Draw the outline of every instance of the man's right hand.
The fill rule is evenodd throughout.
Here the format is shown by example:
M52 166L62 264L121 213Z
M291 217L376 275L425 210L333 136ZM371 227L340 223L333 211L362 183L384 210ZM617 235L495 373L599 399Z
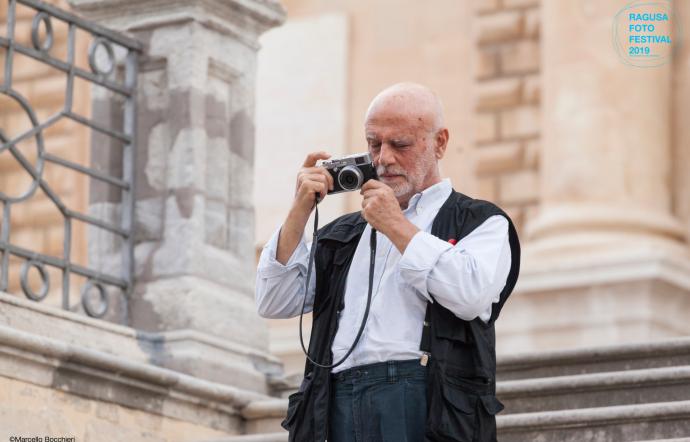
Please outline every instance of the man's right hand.
M325 168L316 166L317 161L328 159L331 155L325 152L321 151L308 154L297 176L295 195L295 199L293 205L293 209L297 210L308 217L314 206L315 199L318 192L321 201L324 199L329 190L332 190L334 185L332 176Z
M292 207L281 229L275 258L284 265L288 262L302 237L306 224L313 209L316 196L319 192L320 200L324 199L329 190L333 189L333 179L325 168L316 166L317 161L330 158L330 154L322 151L310 153L306 158L297 176L295 195Z

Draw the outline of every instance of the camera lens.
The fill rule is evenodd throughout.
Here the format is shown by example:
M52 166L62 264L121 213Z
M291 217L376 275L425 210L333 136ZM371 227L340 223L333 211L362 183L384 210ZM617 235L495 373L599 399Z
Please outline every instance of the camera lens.
M345 190L350 191L358 189L361 186L363 178L361 171L357 168L353 166L347 166L339 173L338 177L338 181L341 187Z

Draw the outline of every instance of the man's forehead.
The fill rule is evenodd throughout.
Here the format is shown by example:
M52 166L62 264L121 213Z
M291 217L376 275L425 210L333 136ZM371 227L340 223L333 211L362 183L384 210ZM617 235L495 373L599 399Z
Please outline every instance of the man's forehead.
M386 138L415 137L418 131L424 127L423 126L395 119L392 120L379 121L377 120L368 120L365 124L365 133L367 138L377 138L375 139Z
M415 139L416 135L414 132L397 130L379 130L374 129L370 130L367 130L365 134L367 140L395 139Z
M409 113L404 113L400 112L390 113L376 112L369 115L365 122L365 131L367 134L372 133L385 133L394 132L412 135L421 129L427 128L428 123L422 115L416 115Z

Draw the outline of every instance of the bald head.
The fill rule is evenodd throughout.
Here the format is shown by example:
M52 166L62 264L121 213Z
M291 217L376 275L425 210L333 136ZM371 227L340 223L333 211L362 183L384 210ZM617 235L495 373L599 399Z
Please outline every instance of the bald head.
M444 117L442 104L434 92L427 87L416 83L405 82L392 85L383 90L372 100L366 113L365 124L371 119L398 117L423 126L430 132L435 132L444 127Z

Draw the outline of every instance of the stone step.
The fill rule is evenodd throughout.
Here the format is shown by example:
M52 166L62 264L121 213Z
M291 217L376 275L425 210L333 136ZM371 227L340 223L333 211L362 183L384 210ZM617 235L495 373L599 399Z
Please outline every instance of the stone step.
M690 437L681 437L681 438L661 439L648 440L640 441L634 441L637 442L690 442Z
M497 396L506 406L504 414L597 407L690 400L690 365L686 366L657 368L543 378L505 381L497 383Z
M232 436L219 439L207 440L202 441L205 442L288 442L288 433L284 431L282 432L274 433L270 433L250 435L246 435Z
M639 440L643 439L654 440L666 438L680 438L690 436L690 401L678 401L633 405L628 405L542 412L511 414L497 417L498 439L502 442L523 442L546 441L571 442L602 442Z
M497 381L572 375L579 374L686 365L690 365L690 338L677 338L643 343L624 344L589 348L510 355L505 355L498 358L497 367Z

